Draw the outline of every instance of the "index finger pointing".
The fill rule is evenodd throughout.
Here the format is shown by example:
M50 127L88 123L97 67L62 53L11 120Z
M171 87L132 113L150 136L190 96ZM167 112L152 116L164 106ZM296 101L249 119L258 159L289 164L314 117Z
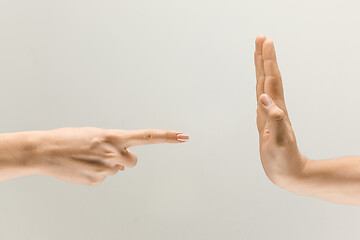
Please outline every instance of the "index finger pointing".
M143 130L136 130L128 131L124 139L125 141L126 148L129 147L141 145L157 144L162 143L176 143L185 142L189 140L189 136L180 132L176 131L166 130L150 129L147 129Z

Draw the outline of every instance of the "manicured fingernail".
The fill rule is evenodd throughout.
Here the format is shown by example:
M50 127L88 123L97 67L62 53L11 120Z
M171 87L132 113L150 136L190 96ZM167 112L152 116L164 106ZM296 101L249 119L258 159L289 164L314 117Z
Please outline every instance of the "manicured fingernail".
M185 134L178 134L177 136L177 140L183 142L185 142L189 140L189 135Z
M264 94L261 100L262 102L265 106L269 106L272 105L273 102L268 95Z

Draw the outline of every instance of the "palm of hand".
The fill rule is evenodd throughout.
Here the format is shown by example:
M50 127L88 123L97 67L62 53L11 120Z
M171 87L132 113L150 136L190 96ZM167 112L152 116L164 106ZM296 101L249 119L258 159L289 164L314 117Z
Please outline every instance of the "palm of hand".
M291 125L286 108L283 91L282 81L276 58L275 50L272 40L268 39L263 35L259 35L256 40L255 60L257 84L256 85L256 90L258 102L257 115L257 125L259 133L260 154L263 167L267 175L272 182L278 185L284 185L290 183L301 176L301 172L306 163L305 157L303 158L298 149L294 132Z

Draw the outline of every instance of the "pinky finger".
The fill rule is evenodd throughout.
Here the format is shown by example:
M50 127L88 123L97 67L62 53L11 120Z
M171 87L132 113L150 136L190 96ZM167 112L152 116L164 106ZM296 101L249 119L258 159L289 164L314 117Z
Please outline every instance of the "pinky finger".
M118 173L119 170L122 171L124 170L124 166L119 165L115 165L109 173L108 175L116 175L114 174Z

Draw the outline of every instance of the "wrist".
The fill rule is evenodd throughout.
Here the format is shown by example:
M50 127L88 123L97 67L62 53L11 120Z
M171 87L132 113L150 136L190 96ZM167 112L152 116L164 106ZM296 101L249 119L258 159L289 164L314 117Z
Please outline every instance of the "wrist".
M27 149L26 154L28 156L26 160L26 166L32 174L44 174L48 171L50 159L55 156L52 155L54 151L50 151L54 145L49 133L51 131L33 131L29 132L26 132L26 137L25 135Z
M311 160L301 155L301 159L302 165L301 169L299 169L298 173L288 178L287 181L283 181L287 184L285 184L280 188L282 188L290 192L303 195L310 195L309 190L310 192L310 185L309 187L311 176L311 171L313 160Z
M33 134L33 132L18 132L14 133L6 133L0 134L0 180L4 180L22 176L36 174L37 172L37 163L36 159L37 151L37 146L38 142L36 134Z
M308 165L310 164L311 160L303 156L299 153L298 152L298 156L294 158L292 162L296 163L294 167L290 170L284 171L278 171L277 174L272 175L274 176L269 177L272 182L279 187L288 191L296 191L296 188L300 185L302 185L305 180L308 176L307 172L308 170Z
M22 147L20 152L21 154L21 161L19 161L20 164L22 168L31 174L36 174L38 171L38 148L40 143L39 136L38 132L34 131L31 131L27 132L19 132L18 134L19 142L21 142Z

